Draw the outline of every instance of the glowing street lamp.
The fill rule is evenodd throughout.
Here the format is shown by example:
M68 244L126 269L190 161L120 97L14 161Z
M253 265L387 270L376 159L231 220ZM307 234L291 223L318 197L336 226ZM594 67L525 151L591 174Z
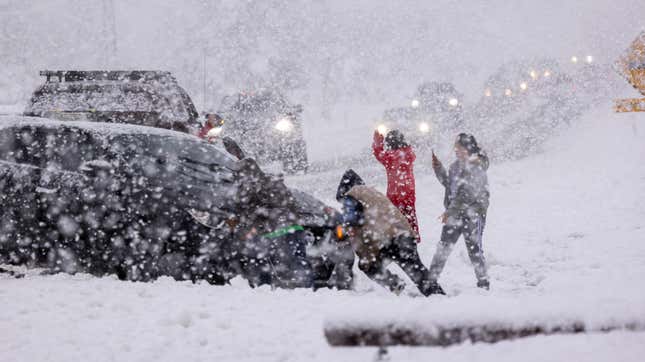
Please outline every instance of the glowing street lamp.
M487 97L491 97L492 95L492 93L490 89L488 88L486 89L485 90L484 95Z
M589 64L593 62L594 58L593 60L593 56L589 55L587 55L585 59L588 64L589 62Z
M519 86L521 87L519 88L523 91L526 91L528 87L527 83L525 82L521 82Z
M504 93L505 95L510 97L510 95L511 97L513 93L511 89L507 88Z
M411 107L413 108L417 108L421 105L420 104L419 100L415 99L414 98L411 102Z
M543 76L548 78L549 77L551 76L551 72L549 70L545 70Z
M578 62L578 57L576 56L572 56L571 58L571 62L575 64L576 63Z

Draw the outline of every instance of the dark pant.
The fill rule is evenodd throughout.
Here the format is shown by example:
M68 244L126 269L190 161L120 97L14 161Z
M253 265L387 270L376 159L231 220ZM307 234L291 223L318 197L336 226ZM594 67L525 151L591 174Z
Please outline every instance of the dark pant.
M482 247L482 237L486 219L485 215L476 215L470 216L464 215L454 220L450 220L443 228L441 238L431 264L430 269L430 275L431 279L436 281L439 277L451 252L454 245L462 234L463 234L467 248L468 254L474 269L477 280L481 283L486 283L488 280L487 269Z
M386 269L389 262L394 262L402 268L402 269L415 284L423 295L427 296L431 294L442 293L436 282L431 280L430 275L428 270L421 261L417 250L416 239L409 237L399 237L392 240L389 246L382 248L377 261L363 264L359 262L359 268L369 276L373 280L394 292L401 292L405 283L395 274Z

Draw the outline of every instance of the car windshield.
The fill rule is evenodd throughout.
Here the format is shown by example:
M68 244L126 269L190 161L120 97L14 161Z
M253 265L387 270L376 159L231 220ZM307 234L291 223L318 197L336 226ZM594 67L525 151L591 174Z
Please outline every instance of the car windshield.
M125 134L114 137L111 143L111 149L116 152L125 155L146 155L158 158L161 162L182 163L191 163L202 166L208 167L212 170L216 170L222 167L232 170L236 170L236 160L225 151L216 146L198 139L193 139L190 137L174 137L158 135L138 134Z

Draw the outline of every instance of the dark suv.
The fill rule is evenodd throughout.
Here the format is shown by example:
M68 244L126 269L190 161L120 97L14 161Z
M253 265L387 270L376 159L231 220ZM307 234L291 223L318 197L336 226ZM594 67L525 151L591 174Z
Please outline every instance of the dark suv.
M252 93L242 93L224 98L219 113L224 117L224 123L221 128L214 130L224 136L228 136L236 140L260 162L265 163L278 161L282 163L284 171L291 173L301 171L306 171L308 164L306 145L303 136L300 115L302 111L301 106L292 104L276 90L263 90Z
M45 77L45 83L35 90L24 112L25 116L33 116L64 120L122 123L136 124L187 132L196 132L200 126L198 114L192 101L184 89L180 87L175 79L169 72L157 71L41 71L40 75Z
M113 273L124 279L146 281L166 274L180 280L205 279L212 283L221 284L238 274L246 277L252 285L269 284L281 287L297 287L326 286L335 270L341 284L349 287L353 257L351 247L336 240L332 229L338 214L317 200L286 187L282 180L262 172L252 158L236 159L220 148L192 136L176 132L139 126L80 122L64 122L24 117L0 117L0 262L45 267L54 271L87 272L97 275Z

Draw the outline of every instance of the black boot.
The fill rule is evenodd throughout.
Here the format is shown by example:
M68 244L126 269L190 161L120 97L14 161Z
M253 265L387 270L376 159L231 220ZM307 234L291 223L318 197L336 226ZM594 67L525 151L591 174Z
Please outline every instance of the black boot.
M490 284L488 280L484 279L482 280L478 280L477 285L478 288L483 288L481 289L489 290L490 288Z

